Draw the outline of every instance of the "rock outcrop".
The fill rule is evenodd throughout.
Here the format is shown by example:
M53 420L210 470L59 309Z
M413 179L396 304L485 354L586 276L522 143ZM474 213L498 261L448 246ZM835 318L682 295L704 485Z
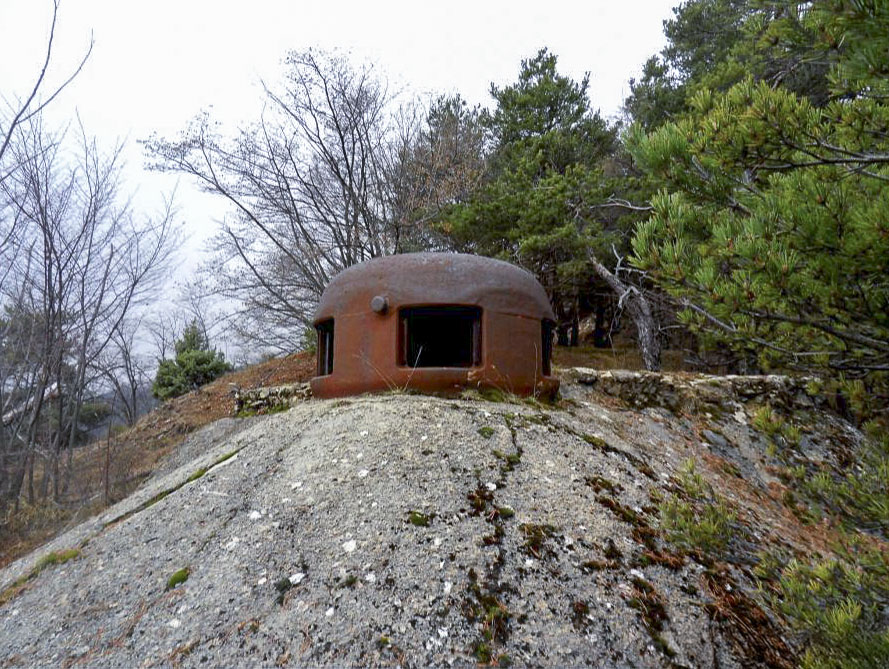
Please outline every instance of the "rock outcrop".
M399 394L297 403L288 412L221 425L193 459L181 458L134 495L0 572L0 664L14 666L320 666L474 666L481 664L699 667L792 666L795 640L757 601L745 552L775 542L791 548L811 545L818 537L785 509L763 434L750 424L757 402L769 401L768 391L741 393L735 381L671 384L677 401L625 403L637 394L616 389L614 379L582 370L566 375L560 406L432 398ZM676 474L694 457L704 478L731 503L749 531L736 541L757 544L715 561L671 550L658 535L658 502L675 487ZM814 457L829 459L839 443L851 448L861 435L834 415L812 413L819 424L803 434L803 448Z

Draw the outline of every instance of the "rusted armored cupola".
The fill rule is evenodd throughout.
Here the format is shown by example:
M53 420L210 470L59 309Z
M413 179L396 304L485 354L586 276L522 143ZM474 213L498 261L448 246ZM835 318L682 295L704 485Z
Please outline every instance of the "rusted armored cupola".
M521 395L553 396L560 386L550 367L554 316L545 291L531 274L508 263L471 255L443 253L420 253L382 257L349 268L334 277L323 294L314 321L318 336L318 375L310 383L317 397L333 397L380 390L407 389L428 392L454 392L464 388L493 388Z

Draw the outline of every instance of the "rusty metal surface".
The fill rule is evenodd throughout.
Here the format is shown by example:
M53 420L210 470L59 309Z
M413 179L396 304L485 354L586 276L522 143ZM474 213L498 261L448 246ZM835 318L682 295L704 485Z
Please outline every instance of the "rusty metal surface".
M423 392L456 392L464 388L494 388L521 395L554 395L560 383L556 377L543 374L542 321L555 319L545 292L533 275L506 262L464 254L420 253L384 257L353 266L334 277L325 291L315 315L315 324L333 319L333 373L313 378L310 386L317 397L330 397L384 390L415 390ZM412 367L404 361L400 315L405 308L436 305L475 307L481 309L479 364L462 367Z

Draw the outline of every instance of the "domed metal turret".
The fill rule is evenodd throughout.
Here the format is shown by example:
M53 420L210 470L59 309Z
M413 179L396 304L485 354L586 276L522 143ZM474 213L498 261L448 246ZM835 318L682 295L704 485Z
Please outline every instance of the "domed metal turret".
M333 278L322 296L314 321L318 336L318 375L310 381L315 396L332 397L372 391L397 389L430 392L457 392L464 388L494 388L521 395L554 396L560 383L550 370L554 316L545 292L533 275L506 262L464 254L422 253L382 257L350 267Z

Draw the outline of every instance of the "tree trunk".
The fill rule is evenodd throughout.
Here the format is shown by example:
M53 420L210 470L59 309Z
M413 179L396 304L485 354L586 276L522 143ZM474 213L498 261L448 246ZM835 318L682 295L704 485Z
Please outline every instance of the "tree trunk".
M29 454L26 461L27 465L28 493L29 503L33 506L35 503L34 474L34 459L33 454Z
M570 345L573 347L579 346L579 329L580 321L579 316L580 308L578 296L575 296L573 307L573 313L571 325Z
M14 512L19 513L21 493L25 476L27 463L24 457L14 464L14 468L13 472L11 485L8 496L9 501L14 504Z
M104 469L103 475L104 483L104 501L106 505L110 505L110 476L111 454L111 447L110 426L109 431L106 437L106 443Z
M608 348L611 344L610 332L606 327L606 322L605 318L606 312L604 299L600 297L597 303L595 313L595 322L593 338L595 348Z
M658 338L658 327L650 303L639 289L622 282L591 253L590 258L595 271L611 288L618 295L619 305L625 306L637 329L637 341L646 371L660 371L660 360L661 350Z

